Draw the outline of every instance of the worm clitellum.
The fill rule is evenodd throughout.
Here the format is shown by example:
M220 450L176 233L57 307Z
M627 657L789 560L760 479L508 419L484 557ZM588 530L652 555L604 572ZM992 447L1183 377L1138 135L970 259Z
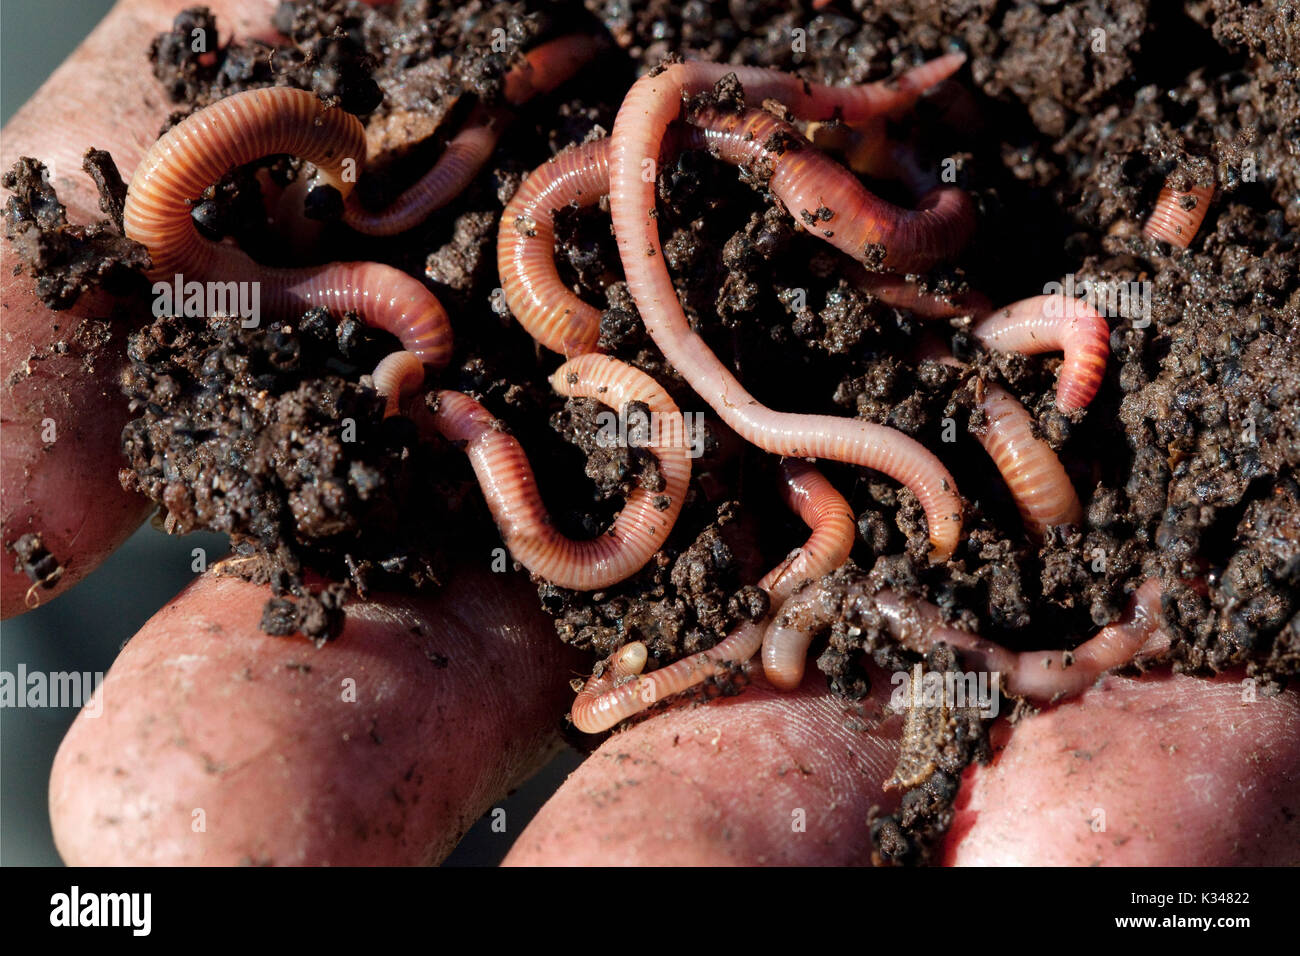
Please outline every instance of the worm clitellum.
M348 226L362 233L381 236L394 235L419 225L433 212L449 203L465 189L490 157L510 116L509 110L478 104L431 169L382 211L369 212L362 207L355 192L348 198L343 219ZM524 62L506 73L504 99L512 106L519 106L534 96L552 91L576 73L592 59L600 45L592 36L570 35L546 42L525 54Z
M392 333L425 364L439 368L449 361L452 349L452 331L444 308L421 282L398 269L372 262L346 262L303 268L275 268L258 264L240 250L201 237L191 217L191 202L231 169L271 154L289 153L317 165L319 179L346 197L354 185L344 173L346 160L360 161L364 154L364 133L358 119L338 109L327 109L313 93L280 87L239 92L196 112L161 137L146 154L130 183L124 212L125 234L147 247L153 263L149 278L169 280L177 273L194 282L260 282L260 305L277 314L295 315L320 305L338 314L356 310L369 325Z
M1059 373L1056 394L1056 407L1063 412L1073 412L1086 407L1100 387L1109 354L1109 326L1106 320L1085 301L1071 296L1041 295L1022 300L985 316L975 323L971 331L986 347L1030 355L1059 350L1064 351L1064 360Z
M1001 688L1009 695L1048 703L1083 692L1105 672L1128 665L1154 636L1160 623L1162 587L1157 577L1147 579L1134 593L1122 619L1100 629L1097 634L1072 651L1037 651L1013 652L993 642L944 623L938 606L885 589L871 596L859 585L851 585L842 596L814 583L788 601L764 637L765 654L791 661L797 660L802 671L802 659L816 632L840 619L845 610L878 614L881 622L900 646L923 655L942 642L960 651L966 667L1000 674Z
M768 617L743 623L712 649L684 658L644 676L625 679L640 672L648 656L642 643L633 641L616 652L610 665L599 675L590 679L573 703L571 718L576 728L587 733L602 732L666 698L695 686L722 670L728 662L745 663L759 650ZM854 516L846 501L818 471L806 462L790 459L783 462L783 499L813 531L804 546L790 555L760 580L758 586L769 593L772 609L780 607L798 586L838 567L847 560L855 535Z
M1209 209L1215 190L1214 184L1206 186L1196 185L1186 192L1178 192L1167 182L1162 188L1155 205L1143 229L1143 235L1148 238L1166 242L1179 249L1187 249L1194 238Z
M702 63L681 63L643 77L630 89L616 118L610 146L610 199L613 222L627 283L647 330L668 361L739 436L767 451L793 457L828 458L875 469L905 484L921 501L928 522L933 561L945 561L957 547L961 526L961 501L950 473L923 445L892 429L851 419L779 412L759 404L690 327L663 262L655 213L654 177L643 177L643 160L655 161L669 126L679 116L681 95L701 92L730 72L736 74L750 99L779 98L800 118L826 119L838 112L848 122L905 109L928 87L949 76L965 59L951 54L909 71L892 84L874 84L841 89L807 84L796 77L771 70Z
M438 391L432 424L448 440L463 444L503 539L515 559L537 575L554 584L577 590L592 590L617 584L639 570L662 546L680 512L690 478L691 462L682 414L667 393L648 375L611 357L591 353L566 362L550 378L553 389L563 395L593 398L619 412L630 402L643 402L651 411L652 435L648 446L657 457L665 486L660 492L637 487L608 530L590 541L572 541L554 528L538 493L533 471L521 446L484 407L468 396L454 391Z

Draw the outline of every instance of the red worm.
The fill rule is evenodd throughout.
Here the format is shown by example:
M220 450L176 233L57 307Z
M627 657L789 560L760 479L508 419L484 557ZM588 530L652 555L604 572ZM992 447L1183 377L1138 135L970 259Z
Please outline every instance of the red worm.
M541 345L566 357L596 351L601 311L585 302L565 285L557 272L554 255L554 213L574 202L583 207L593 205L608 191L608 139L602 139L563 152L530 174L507 205L500 224L497 249L499 273L507 306L523 327Z
M1084 300L1063 295L1043 295L1022 300L988 315L976 322L971 331L986 347L1031 355L1060 349L1065 353L1056 388L1056 407L1063 412L1072 412L1086 407L1100 387L1109 354L1109 326L1106 320Z
M984 425L976 437L994 462L1012 494L1027 529L1034 538L1041 540L1050 527L1082 523L1082 507L1074 487L1054 450L1043 440L1035 436L1033 419L1021 403L996 383L982 382L978 406L984 415ZM923 357L958 367L966 367L935 342L922 349Z
M360 121L338 109L326 109L312 93L283 87L247 91L229 96L190 116L159 139L141 162L129 187L124 216L127 236L147 246L152 260L151 279L170 281L179 274L187 281L255 283L260 305L285 316L321 305L335 312L356 311L372 326L392 333L425 364L443 367L451 357L452 334L447 315L436 298L417 280L399 270L377 263L351 262L297 269L263 267L234 247L208 241L199 235L190 216L191 203L230 169L270 154L289 153L316 165L319 179L347 196L353 184L344 174L348 159L358 163L364 154L364 136Z
M370 235L386 236L403 232L420 224L433 212L449 203L467 187L490 157L509 119L508 111L479 104L431 169L384 210L370 213L362 207L355 193L345 207L344 222L355 230ZM534 96L550 92L572 76L594 57L600 45L592 36L569 35L544 43L525 55L524 63L506 73L504 99L513 106L521 105Z
M961 528L961 502L951 477L940 461L919 443L894 430L851 419L776 412L755 400L689 326L659 251L654 196L654 177L643 177L643 160L654 161L669 125L679 116L681 95L701 92L729 73L736 73L751 101L778 97L802 118L825 119L838 112L849 122L909 107L924 89L949 76L965 59L954 54L916 68L893 83L843 88L809 85L794 76L769 70L704 63L677 64L641 78L630 90L617 115L610 147L611 212L628 286L647 329L667 360L738 435L766 451L793 457L829 458L879 470L908 486L918 497L928 518L933 560L944 561L955 551Z
M573 703L571 718L576 728L587 733L598 733L608 729L664 699L695 686L724 669L728 662L745 663L759 650L767 618L743 623L713 648L631 680L626 679L640 672L648 656L642 642L631 642L615 653L612 664L590 679ZM793 552L758 583L769 594L773 608L783 604L795 588L840 566L848 557L855 534L854 515L844 499L817 470L805 462L788 458L783 464L783 499L813 531L803 547Z
M1017 399L996 383L985 383L979 407L985 416L984 429L976 436L994 462L1012 494L1027 529L1034 538L1041 540L1049 528L1061 525L1076 525L1082 522L1082 508L1076 492L1058 457L1049 444L1035 436L1033 419Z
M842 600L821 587L812 587L788 601L766 636L764 642L779 646L787 653L806 649L816 631L839 620L848 606L865 602L876 611L895 640L906 649L923 655L942 642L960 651L966 664L981 670L1000 673L1001 688L1011 696L1051 702L1083 692L1104 673L1132 662L1160 625L1162 588L1158 578L1150 578L1135 592L1122 619L1099 630L1096 635L1072 651L1042 651L1012 652L997 644L944 623L939 608L927 601L909 598L887 589L871 596L852 586Z
M541 578L560 586L584 591L611 586L635 573L661 548L681 509L692 469L682 415L668 394L650 376L609 356L590 354L566 362L550 378L553 389L563 395L593 398L619 412L629 402L645 402L652 414L652 437L650 447L658 459L665 486L658 492L635 488L609 530L590 541L572 541L555 530L537 491L533 471L521 446L485 408L468 396L454 391L439 391L432 423L447 440L463 443L502 538L515 559Z
M772 170L767 186L803 227L865 265L874 265L877 250L884 250L883 268L900 272L921 272L962 250L975 226L973 205L963 189L942 185L922 195L915 210L904 210L875 196L848 170L821 151L811 147L793 126L765 111L754 108L739 114L704 108L689 117L692 125L699 128L702 144L728 163Z
M398 350L384 357L377 365L372 374L372 378L376 391L387 398L385 419L399 413L401 402L417 393L424 380L424 366L414 354L404 350Z
M1186 192L1179 192L1166 182L1144 227L1143 234L1146 238L1163 241L1179 249L1186 249L1194 238L1208 212L1215 190L1214 185L1204 186L1196 185Z

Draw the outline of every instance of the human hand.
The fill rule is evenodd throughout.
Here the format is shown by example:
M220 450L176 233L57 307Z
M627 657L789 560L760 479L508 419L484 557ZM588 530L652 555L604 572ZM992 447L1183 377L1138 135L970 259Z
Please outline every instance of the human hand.
M422 863L441 859L473 819L553 752L569 698L568 682L586 663L559 645L525 581L467 570L433 599L391 598L350 604L344 635L322 652L259 632L262 590L232 579L201 578L151 621L125 650L103 687L104 715L79 718L60 753L51 782L51 808L60 852L76 863L240 862ZM1152 676L1139 681L1111 678L1086 695L1001 732L1004 749L991 767L969 769L944 857L955 862L1185 863L1294 862L1297 823L1286 818L1300 779L1300 713L1294 694L1243 704L1238 684ZM791 696L756 685L738 698L670 710L609 739L567 783L514 845L511 863L848 863L869 859L866 811L888 799L881 790L897 751L897 720L873 728L875 711L833 698L815 673ZM83 377L78 354L52 355L10 385L32 346L43 351L59 338L52 325L96 313L96 301L53 316L32 295L29 277L4 275L4 541L31 524L68 569L60 589L86 573L132 530L148 508L117 488L118 434L127 417L110 360ZM169 24L177 4L123 2L5 131L4 168L20 154L53 160L72 221L100 218L79 156L90 145L110 150L127 178L169 109L138 53ZM246 2L212 5L229 34L265 33L272 5ZM4 567L5 614L10 614L30 583ZM59 424L59 440L44 452L38 425L49 416ZM343 699L347 679L356 680L356 701ZM1106 830L1095 829L1097 808L1105 812Z

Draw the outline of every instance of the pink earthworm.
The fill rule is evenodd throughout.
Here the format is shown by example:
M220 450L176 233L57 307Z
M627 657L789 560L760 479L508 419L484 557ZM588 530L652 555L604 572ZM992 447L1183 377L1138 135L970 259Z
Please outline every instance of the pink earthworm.
M574 202L581 206L593 205L608 192L608 139L602 139L564 151L529 174L507 205L500 224L497 247L498 269L507 306L527 332L541 345L566 357L596 351L602 312L573 293L562 281L555 265L554 213Z
M693 687L725 669L728 662L745 663L759 650L768 617L742 623L714 648L677 661L646 675L628 679L639 673L648 657L643 643L633 641L616 652L610 665L589 680L572 705L571 718L576 728L586 733L598 733L608 729L664 699ZM758 586L768 592L773 607L784 603L797 586L839 567L848 557L855 535L854 516L846 501L814 467L795 458L783 461L783 499L813 531L803 547L793 552L759 581Z
M729 73L736 73L750 99L778 98L803 118L824 119L838 113L849 121L908 107L925 88L949 76L965 58L951 54L910 71L894 83L842 88L809 85L793 76L769 70L702 63L676 64L636 81L616 117L610 150L611 211L628 287L651 337L669 362L740 437L770 452L795 457L829 458L879 470L906 485L920 499L929 527L933 561L944 561L953 554L961 533L961 501L949 472L922 444L892 429L852 419L776 412L755 400L690 327L658 249L653 176L643 178L643 159L655 160L669 125L679 116L681 95L701 92Z
M841 596L814 585L789 600L763 640L791 658L805 653L816 631L836 622L851 606L859 611L873 609L895 640L906 649L923 655L942 642L961 652L965 664L980 670L999 673L1001 688L1010 695L1048 703L1083 692L1104 673L1131 663L1160 627L1162 587L1158 578L1147 579L1134 593L1124 615L1072 651L1036 651L1014 652L986 639L944 623L938 606L885 589L871 596L854 584Z
M376 366L372 374L374 387L378 393L386 398L385 418L398 414L402 402L417 393L424 381L424 366L413 353L403 350L397 350L384 357Z
M550 377L552 387L562 395L592 398L619 412L629 402L644 402L651 411L652 436L649 447L658 459L664 485L661 491L634 489L610 529L591 541L572 541L555 530L537 491L533 471L521 446L482 405L460 392L438 391L432 424L448 441L463 443L495 521L512 556L536 575L560 587L591 591L618 583L639 570L663 544L682 508L692 469L683 418L673 400L650 376L609 356L590 354L566 362Z
M392 333L425 364L440 368L450 360L453 338L448 317L438 300L416 279L390 266L367 262L349 262L302 268L273 268L256 263L240 250L201 238L191 218L192 201L231 169L270 154L290 153L316 165L319 179L347 196L353 185L345 174L346 160L359 161L364 154L364 132L358 119L340 110L326 108L312 93L278 86L233 94L191 115L160 138L147 153L130 182L124 213L126 235L146 246L152 259L150 279L170 281L175 276L204 283L250 282L261 306L285 316L321 305L337 313L356 310L369 325Z
M1105 318L1084 300L1064 295L1041 295L1022 300L979 319L970 330L986 347L1031 355L1060 349L1065 353L1056 388L1056 407L1063 412L1073 412L1086 407L1096 394L1103 378L1109 354L1109 326Z
M979 406L985 417L984 427L977 437L1004 479L1031 536L1041 541L1049 528L1061 525L1079 525L1082 521L1082 508L1077 494L1057 455L1046 442L1035 436L1033 419L1021 403L996 383L984 383Z
M800 224L856 260L870 266L877 249L884 249L883 268L899 272L921 272L961 251L969 239L975 225L973 205L964 191L954 186L940 186L922 194L915 210L905 210L881 199L864 187L855 175L826 154L808 144L794 126L759 108L736 114L710 108L694 112L689 122L700 131L701 143L729 164L771 169L767 186Z
M1083 514L1079 498L1059 458L1049 444L1036 436L1032 416L1016 398L996 383L982 381L979 385L978 406L984 417L984 425L976 436L1006 482L1027 529L1034 538L1041 541L1048 529L1055 526L1081 523ZM922 348L922 357L960 368L966 367L935 341Z
M449 203L467 187L490 157L510 117L509 110L478 104L431 169L382 211L370 212L362 207L355 192L348 198L343 219L348 226L367 235L386 236L403 232L420 224L433 212ZM552 91L575 74L594 57L599 48L598 40L588 35L568 35L544 43L525 54L523 63L506 73L504 98L511 106L518 106L535 96Z
M1155 205L1143 228L1143 235L1149 239L1164 241L1179 249L1186 249L1194 238L1208 212L1216 188L1213 184L1206 186L1196 185L1186 192L1177 191L1167 182L1162 188Z

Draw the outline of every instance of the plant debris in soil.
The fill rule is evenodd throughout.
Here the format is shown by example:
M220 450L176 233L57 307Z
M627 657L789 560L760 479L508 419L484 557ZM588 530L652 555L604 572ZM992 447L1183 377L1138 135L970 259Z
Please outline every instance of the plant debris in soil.
M217 36L218 23L197 7L152 46L153 68L182 116L227 94L272 83L298 86L365 117L373 163L359 186L364 202L382 205L424 171L474 100L494 101L519 50L564 32L585 31L613 40L596 65L602 82L574 82L521 108L483 172L452 205L398 240L358 240L327 221L312 260L371 258L426 276L454 319L457 355L433 385L468 391L506 422L528 450L557 527L575 537L600 533L632 485L653 488L658 474L649 455L597 446L593 403L560 400L545 385L556 359L537 350L501 304L493 265L495 225L523 176L565 146L606 135L630 82L671 55L793 70L813 81L856 83L882 78L955 47L969 63L892 130L932 164L949 157L978 210L979 236L960 257L923 278L936 291L976 290L1005 305L1066 279L1143 290L1110 312L1112 358L1100 393L1084 414L1062 415L1052 404L1059 359L986 353L962 320L936 324L969 370L913 360L924 323L859 289L851 269L762 189L763 170L738 171L691 152L658 170L659 222L665 259L691 322L760 400L776 408L844 415L894 427L938 450L966 498L965 539L950 563L929 567L924 513L910 492L858 469L822 464L859 516L854 558L827 585L866 581L935 601L952 621L1014 649L1041 648L1048 634L1067 650L1121 614L1137 584L1158 574L1172 640L1163 660L1178 671L1207 675L1240 666L1270 694L1300 670L1300 254L1300 25L1279 2L1080 0L1049 5L843 0L816 14L801 3L615 0L366 6L332 0L281 4L274 24L290 38L281 46ZM267 629L326 635L337 625L341 591L306 586L309 571L356 588L433 585L450 542L480 541L458 556L490 561L498 542L461 455L380 417L380 400L361 378L390 344L347 318L312 314L257 329L163 317L133 335L126 390L139 417L126 429L124 484L156 500L169 530L216 529L231 534L240 568L277 589ZM612 589L582 594L539 583L539 595L562 640L605 656L632 639L647 642L651 669L713 645L738 623L766 613L766 596L751 585L808 533L778 506L774 463L707 417L708 440L675 531L646 569ZM1082 495L1086 520L1031 543L1000 478L975 441L977 380L998 380L1028 407ZM982 720L963 713L931 722L909 714L897 809L873 814L871 828L880 862L920 862L948 824L961 768L988 753ZM647 339L623 280L605 208L557 216L557 263L566 282L604 311L601 347L656 377L687 411L701 406ZM288 245L266 230L260 177L242 169L208 191L196 212L209 236L231 236L255 257L274 263ZM870 689L866 661L897 671L917 662L878 629L845 619L820 640L817 663L836 693L859 699ZM1187 252L1142 238L1141 227L1164 182L1218 185L1209 215ZM41 221L66 234L51 191L29 172L6 226L25 234ZM82 281L63 258L31 259L44 289ZM279 184L296 175L297 160L274 156L260 165ZM700 101L735 102L744 92L725 82ZM940 672L961 666L949 651L924 662ZM735 673L702 693L734 692L745 682ZM185 41L195 28L211 38L201 54ZM356 442L339 438L345 420L357 422Z

